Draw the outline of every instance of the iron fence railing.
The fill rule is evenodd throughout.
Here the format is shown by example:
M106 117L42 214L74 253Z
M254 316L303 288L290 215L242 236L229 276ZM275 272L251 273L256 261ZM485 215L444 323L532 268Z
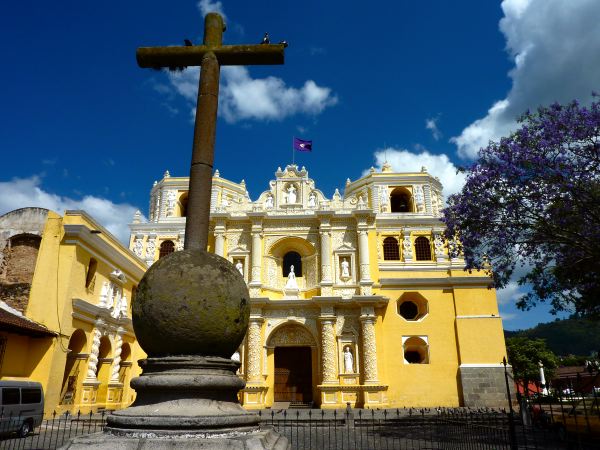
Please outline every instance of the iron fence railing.
M516 406L507 410L458 408L386 409L378 410L350 409L340 410L296 409L259 411L262 427L272 427L287 437L293 450L426 450L517 450L540 449L548 450L571 449L585 450L600 449L600 406L597 392L593 390L585 395L573 389L546 395L517 395ZM106 413L72 414L53 415L42 422L40 417L13 416L0 413L0 450L57 449L74 436L102 431L106 423ZM29 420L34 424L42 423L24 437L18 437L23 431L22 424Z

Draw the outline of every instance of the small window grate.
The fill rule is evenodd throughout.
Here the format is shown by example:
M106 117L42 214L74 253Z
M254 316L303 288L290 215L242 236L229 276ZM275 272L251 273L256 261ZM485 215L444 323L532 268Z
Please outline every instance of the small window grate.
M383 242L383 246L384 260L400 260L400 254L398 242L395 238L391 237L386 237Z
M431 246L429 239L425 237L421 236L415 240L415 245L416 261L429 261L432 259Z

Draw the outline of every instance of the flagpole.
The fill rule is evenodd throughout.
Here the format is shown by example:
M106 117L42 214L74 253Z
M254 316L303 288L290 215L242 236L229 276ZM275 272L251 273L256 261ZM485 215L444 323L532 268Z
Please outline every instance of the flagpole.
M295 161L294 143L294 137L292 137L292 165L294 165Z

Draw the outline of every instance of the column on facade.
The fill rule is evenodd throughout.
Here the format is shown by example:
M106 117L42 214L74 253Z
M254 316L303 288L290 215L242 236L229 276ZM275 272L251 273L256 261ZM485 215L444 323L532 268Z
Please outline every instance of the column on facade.
M224 257L224 251L225 233L222 231L217 231L215 228L215 254L220 255L218 256Z
M320 316L321 332L321 343L322 365L322 379L324 384L331 383L336 383L337 379L336 362L336 353L335 342L334 323L335 317L333 314L333 308L329 307L322 309L321 318Z
M257 285L261 285L261 269L262 247L262 224L258 223L252 225L252 243L251 266L251 284Z
M358 230L359 252L360 278L360 282L371 282L370 275L369 248L368 241L368 233L366 228L360 229Z
M362 309L362 312L360 317L362 336L363 358L363 364L365 380L365 383L378 383L377 358L375 330L375 326L376 318L372 307L367 307Z
M321 283L332 283L331 256L330 244L331 234L328 226L326 230L322 229L320 234L321 240Z
M247 349L246 372L247 381L252 382L256 382L261 380L261 355L262 351L261 344L261 327L263 320L260 314L252 314L249 321L249 325L247 333Z
M101 342L102 332L100 328L104 323L101 321L97 321L94 328L92 332L92 342L89 354L87 372L85 380L87 382L97 382L98 359L99 351Z
M115 335L114 344L113 361L111 370L110 383L116 383L120 381L119 377L120 371L121 356L122 350L123 341L122 336L124 332L123 328L119 327Z

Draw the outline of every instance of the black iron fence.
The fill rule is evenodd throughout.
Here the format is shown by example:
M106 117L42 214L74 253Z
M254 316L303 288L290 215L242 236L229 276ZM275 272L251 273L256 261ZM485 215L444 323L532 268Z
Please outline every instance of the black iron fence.
M83 414L79 413L74 415L66 413L61 415L53 414L51 418L45 420L40 416L30 415L26 413L16 414L5 414L0 411L0 450L20 450L55 449L60 447L73 437L102 431L106 423L106 412Z
M516 396L516 407L505 410L454 408L364 410L360 409L332 410L264 410L259 412L263 428L271 426L288 438L293 450L355 450L359 449L376 450L476 450L576 449L583 450L600 449L600 408L597 389L584 393L570 388L545 395L528 393ZM60 447L72 437L101 431L106 423L105 413L94 414L56 415L42 422L41 417L13 416L0 413L0 450L53 449Z

